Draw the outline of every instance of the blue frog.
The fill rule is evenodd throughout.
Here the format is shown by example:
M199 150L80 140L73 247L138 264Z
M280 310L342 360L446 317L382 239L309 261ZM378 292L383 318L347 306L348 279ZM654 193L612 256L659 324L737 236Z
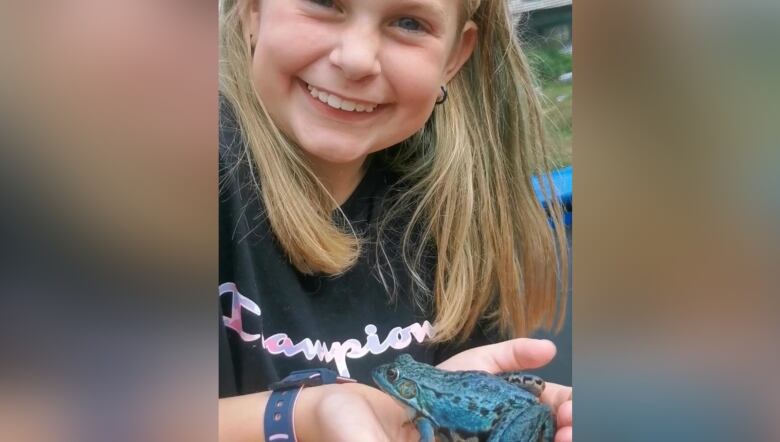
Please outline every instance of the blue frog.
M402 354L394 362L377 367L372 371L372 377L379 388L393 397L406 407L421 436L420 442L434 442L437 436L445 439L444 429L459 437L470 436L468 440L485 438L489 442L552 442L555 430L555 422L550 408L540 403L539 398L544 388L544 381L536 376L519 372L512 372L495 375L481 371L445 371L416 361L407 354Z

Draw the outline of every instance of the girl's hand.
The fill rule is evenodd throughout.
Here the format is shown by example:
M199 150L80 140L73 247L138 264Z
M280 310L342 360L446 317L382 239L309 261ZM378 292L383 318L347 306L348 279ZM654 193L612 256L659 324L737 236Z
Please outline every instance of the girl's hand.
M406 441L419 442L419 434L402 407L388 395L378 389L360 384L341 384L302 389L295 411L295 427L300 442L326 441L335 440L346 442L371 441L385 442ZM550 341L530 339L517 339L475 348L458 354L440 364L439 368L450 370L481 370L494 373L538 368L548 363L556 353L555 347ZM572 388L548 382L540 400L556 411L557 423L555 442L572 442Z
M556 349L552 341L520 338L490 345L470 349L460 353L441 363L438 367L447 370L481 370L494 373L531 369L543 366L550 362L556 354ZM572 442L573 423L572 412L572 387L551 383L546 383L546 387L541 397L541 401L555 410L557 418L557 428L555 436L555 442Z
M302 389L295 410L295 428L298 440L302 442L330 441L349 442L375 441L380 442L415 442L419 441L419 434L409 420L404 409L388 395L378 389L357 383L353 384L327 385Z

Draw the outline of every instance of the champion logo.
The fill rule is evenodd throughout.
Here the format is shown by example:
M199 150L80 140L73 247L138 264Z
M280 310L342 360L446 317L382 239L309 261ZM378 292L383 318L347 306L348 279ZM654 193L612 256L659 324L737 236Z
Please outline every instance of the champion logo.
M350 377L347 360L361 358L369 354L379 355L391 348L397 350L405 349L414 342L421 343L433 337L433 328L429 321L414 323L404 327L393 327L382 340L377 334L377 327L373 324L367 324L364 328L365 336L358 339L348 339L342 342L336 341L327 343L306 338L296 343L285 333L279 333L266 337L262 334L247 333L243 328L241 316L243 309L260 318L262 310L255 302L241 294L234 283L230 282L219 285L219 296L231 296L231 315L222 317L224 326L235 331L244 342L254 342L260 340L263 349L271 354L277 355L281 354L290 357L301 354L308 360L317 359L326 363L334 362L341 377Z

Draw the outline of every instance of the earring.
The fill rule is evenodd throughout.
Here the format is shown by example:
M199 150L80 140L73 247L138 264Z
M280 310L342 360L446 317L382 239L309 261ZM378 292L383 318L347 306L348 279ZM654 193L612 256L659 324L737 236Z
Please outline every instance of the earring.
M441 88L441 92L435 103L436 105L440 105L444 103L447 99L448 97L448 93L446 88L442 84Z
M256 42L254 41L253 34L250 34L250 46L251 54L253 55L255 50Z

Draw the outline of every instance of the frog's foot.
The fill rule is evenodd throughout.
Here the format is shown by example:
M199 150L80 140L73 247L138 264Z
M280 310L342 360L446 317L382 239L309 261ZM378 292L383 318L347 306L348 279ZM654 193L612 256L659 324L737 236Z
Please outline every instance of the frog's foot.
M438 428L435 434L435 442L459 442L455 438L453 434L450 430L443 428Z
M545 418L543 422L542 434L540 436L539 441L542 442L553 441L556 429L556 419L554 413L547 413Z
M420 416L414 419L414 422L420 434L420 442L436 442L435 433L435 428L432 421L425 417Z
M545 388L545 381L540 377L532 374L521 372L507 372L498 374L499 377L512 384L527 391L537 397L540 397Z
M555 430L554 421L547 407L540 406L530 409L517 411L506 415L499 421L489 437L487 442L553 442L553 438Z
M477 436L471 436L467 438L464 438L461 434L456 431L450 431L451 439L452 437L451 442L479 442L479 437Z

